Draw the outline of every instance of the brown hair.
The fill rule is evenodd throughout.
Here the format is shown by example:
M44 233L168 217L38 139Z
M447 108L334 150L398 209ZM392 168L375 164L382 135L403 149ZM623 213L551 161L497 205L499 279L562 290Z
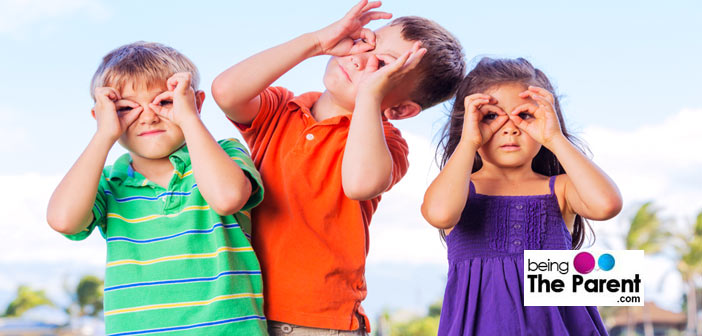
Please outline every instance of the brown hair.
M131 80L150 86L157 85L165 82L169 77L178 72L190 72L192 76L191 83L192 89L197 90L199 83L199 72L195 65L185 56L173 48L159 43L140 41L121 46L109 52L103 59L91 81L90 94L94 98L95 88L110 85L119 91Z
M562 114L559 99L551 83L545 74L523 58L511 59L496 59L484 57L478 63L467 75L460 84L456 96L450 116L449 122L444 126L437 151L442 153L439 167L443 168L455 149L460 139L462 132L464 113L464 100L466 96L477 93L483 93L494 87L505 84L516 83L526 86L532 85L541 87L552 93L555 100L554 105L559 121L561 129L565 137L581 151L584 152L582 142L568 132ZM548 176L563 174L565 171L555 155L543 145L532 161L532 170L537 173ZM590 225L582 216L576 215L572 236L572 249L579 249L583 245L585 238L585 225L592 232ZM482 158L476 153L475 159L472 169L472 174L482 168Z
M420 41L427 51L416 69L419 75L419 82L409 97L424 109L428 108L450 98L455 92L465 72L466 67L461 44L452 34L432 20L414 16L407 16L397 18L391 22L389 26L402 25L402 37L409 41Z

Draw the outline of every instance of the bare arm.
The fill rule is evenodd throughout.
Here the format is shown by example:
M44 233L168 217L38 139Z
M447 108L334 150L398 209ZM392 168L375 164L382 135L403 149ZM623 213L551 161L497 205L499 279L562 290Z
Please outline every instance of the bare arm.
M620 193L615 183L598 167L566 139L561 130L557 115L554 110L554 97L547 89L531 86L527 90L521 93L521 97L530 97L536 101L538 105L530 104L525 104L515 109L510 116L518 127L525 130L528 134L541 143L555 155L567 173L564 191L566 205L565 210L571 213L578 214L586 218L597 220L604 220L614 217L622 208L622 199ZM526 121L519 117L521 112L526 112L531 115L530 120Z
M196 100L196 94L190 85L191 79L191 73L177 73L168 79L167 84L168 90L156 97L150 107L160 115L172 121L182 129L191 158L192 170L199 189L203 197L214 211L220 215L228 215L238 212L246 203L252 191L252 187L248 178L238 165L234 162L215 140L206 128L199 117L198 110L198 102L204 101L204 92L198 90L199 100ZM168 108L168 104L162 105L161 101L173 99L173 106Z
M507 115L496 107L490 110L481 111L479 106L494 103L493 97L483 94L473 94L464 99L465 112L461 138L453 153L435 180L431 183L424 196L424 201L421 208L422 214L431 225L441 229L452 229L459 220L468 199L471 173L477 149L489 140L494 134L508 119ZM490 113L491 118L484 118Z
M567 173L565 183L565 198L568 210L572 213L578 214L586 218L596 220L605 220L616 216L621 210L623 201L617 186L605 172L570 143L566 138L556 138L548 147L556 156Z
M212 85L212 91L213 97L219 106L230 119L238 123L248 125L254 120L260 106L260 99L259 94L281 76L298 64L308 58L317 55L317 42L311 34L304 34L292 40L252 56L226 70L215 78Z
M363 52L374 48L375 42L375 36L370 30L363 28L369 21L379 19L392 17L388 13L369 11L380 6L380 2L370 2L363 0L355 6L340 20L318 31L302 35L292 40L252 56L224 71L213 81L212 88L213 97L219 106L232 121L248 125L254 120L260 106L259 94L281 76L298 64L308 58L322 54L335 55L347 55L353 53ZM366 41L361 43L355 40L365 37Z
M93 111L98 122L98 130L82 154L61 181L54 191L50 199L47 210L47 221L54 230L64 234L74 234L82 231L93 221L92 208L94 204L103 168L109 151L122 133L139 115L142 109L138 104L124 100L120 100L119 93L111 88L102 87L95 90L96 104ZM118 115L115 101L119 104L127 107L128 112Z
M412 49L390 64L382 68L378 68L378 59L374 56L369 57L368 63L364 69L365 74L360 83L342 162L342 183L345 194L351 199L366 200L376 197L388 189L392 180L393 159L386 143L382 121L381 104L386 94L402 80L406 78L406 74L413 70L426 52L425 48L420 49L417 42Z

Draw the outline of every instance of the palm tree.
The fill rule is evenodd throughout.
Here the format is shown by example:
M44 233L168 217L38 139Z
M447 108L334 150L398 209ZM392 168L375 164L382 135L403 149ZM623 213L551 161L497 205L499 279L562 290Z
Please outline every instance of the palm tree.
M669 239L669 233L664 230L658 215L658 209L655 209L652 202L646 202L641 206L632 219L625 240L626 250L643 250L646 255L653 255L659 253L666 244ZM643 311L644 325L644 332L646 336L653 336L653 329L649 309L644 305ZM627 335L634 335L633 324L630 322L627 329ZM631 310L626 308L629 315Z
M687 314L688 318L686 331L688 335L697 335L697 329L696 320L697 314L696 281L702 274L702 210L694 222L690 231L683 234L677 234L675 242L678 259L677 268L681 275L683 280L687 286Z
M18 317L28 310L35 307L43 305L48 305L53 306L53 304L46 296L44 290L33 290L29 287L23 285L18 287L16 298L8 305L3 316L12 317Z

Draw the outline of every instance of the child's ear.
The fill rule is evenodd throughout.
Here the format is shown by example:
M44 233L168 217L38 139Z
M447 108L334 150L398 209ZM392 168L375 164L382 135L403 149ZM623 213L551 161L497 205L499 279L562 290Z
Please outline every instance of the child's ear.
M201 111L202 106L205 99L205 92L201 90L199 90L195 92L196 103L196 107L199 114Z
M95 109L93 107L91 110L91 114L94 119L96 119Z
M409 100L405 100L394 106L384 110L383 113L388 119L393 120L399 120L413 117L419 114L422 109L420 105L413 101Z

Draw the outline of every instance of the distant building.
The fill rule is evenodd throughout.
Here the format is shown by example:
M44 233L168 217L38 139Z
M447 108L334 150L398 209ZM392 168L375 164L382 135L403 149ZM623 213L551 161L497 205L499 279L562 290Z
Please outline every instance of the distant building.
M648 310L651 322L653 326L655 336L664 336L676 332L682 333L685 329L687 320L684 313L677 313L666 310L659 307L653 302L646 302L645 306ZM636 334L640 335L644 335L644 307L638 306L632 307L622 307L605 320L606 325L610 328L609 331L610 336L626 336L630 318ZM626 308L629 308L628 313Z

